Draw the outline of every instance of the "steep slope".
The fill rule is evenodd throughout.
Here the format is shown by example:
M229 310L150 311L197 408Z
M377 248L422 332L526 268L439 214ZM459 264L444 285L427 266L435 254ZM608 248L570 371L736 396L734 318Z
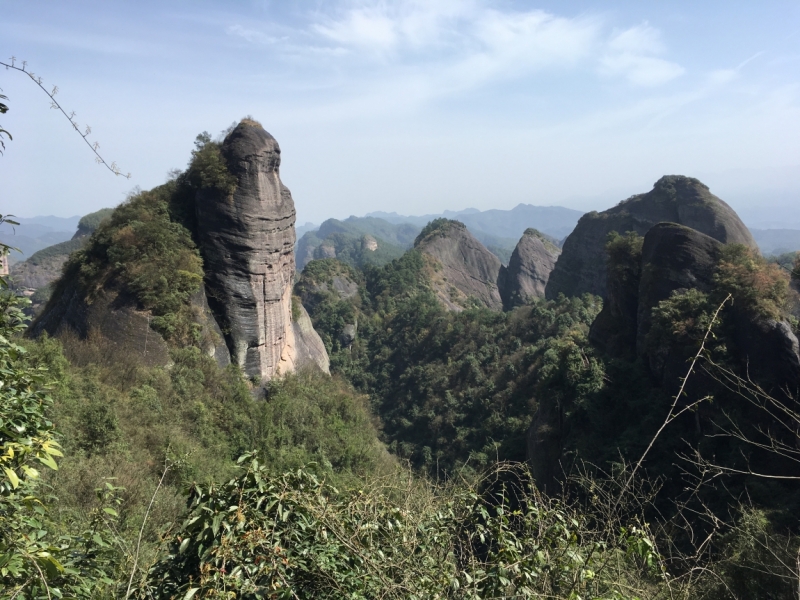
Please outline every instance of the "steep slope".
M290 192L279 179L280 150L276 141L256 122L246 119L230 132L220 146L205 135L199 136L188 171L164 185L132 197L117 208L89 239L84 248L71 256L46 308L30 329L31 335L60 335L70 330L82 338L99 336L132 360L154 365L168 365L170 349L195 345L216 358L220 366L234 361L251 380L262 382L309 364L328 371L328 357L302 306L293 310L291 292L294 273L294 207Z
M445 219L437 219L428 224L421 232L414 246L430 260L432 286L440 301L451 310L461 310L469 305L471 301L476 301L481 305L494 310L502 310L503 305L497 284L501 268L500 260L471 235L463 223Z
M198 240L205 263L205 282L210 306L219 321L233 362L241 367L249 377L265 380L293 371L302 363L296 334L307 330L302 328L295 330L292 324L292 287L295 268L295 210L290 191L279 179L280 148L276 140L255 121L245 119L227 135L219 150L232 180L230 187L210 186L199 189L195 198ZM315 340L309 345L318 347L322 343Z
M659 222L672 222L687 226L724 243L739 243L757 249L756 241L734 211L723 201L710 193L709 188L696 179L675 175L662 177L650 192L634 196L601 213L592 212L583 216L574 230L565 240L561 254L546 286L546 298L553 299L562 293L568 296L578 296L587 292L607 297L604 246L611 231L623 234L631 230L642 236Z
M508 263L508 267L503 269L501 273L499 287L504 306L507 310L515 306L523 304L535 298L543 298L548 279L555 265L561 250L545 236L535 229L527 229L515 248Z

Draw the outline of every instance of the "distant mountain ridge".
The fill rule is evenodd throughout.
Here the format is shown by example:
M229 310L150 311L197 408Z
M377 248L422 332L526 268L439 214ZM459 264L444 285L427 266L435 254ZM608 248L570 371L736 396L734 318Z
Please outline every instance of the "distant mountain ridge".
M406 216L393 212L373 211L362 217L351 216L344 220L328 219L315 229L309 223L304 226L305 233L298 239L297 256L297 267L300 271L310 260L343 256L344 261L356 266L365 261L380 264L397 257L403 251L412 247L415 238L425 225L436 219L444 218L461 222L468 228L469 232L500 260L503 265L507 265L514 249L526 230L534 228L556 245L572 231L583 212L563 207L520 204L514 208L507 210L494 209L482 211L473 208L419 216ZM360 239L365 235L375 237L381 255L361 253L359 249Z
M750 228L750 231L757 243L762 254L767 255L776 255L800 250L800 229L764 229Z
M70 240L73 236L81 218L77 216L65 218L52 216L37 216L28 218L12 218L20 224L15 227L7 223L0 224L0 240L21 252L12 251L8 258L11 264L24 260L38 251L53 245Z
M436 218L456 219L465 224L476 237L480 238L479 234L483 233L513 240L512 248L528 228L532 227L558 240L565 238L574 228L580 218L585 213L581 211L558 206L537 206L522 203L510 210L494 209L482 211L470 207L460 211L445 211L440 214L432 214L420 216L403 216L395 212L389 213L380 211L368 213L365 217L377 217L392 223L412 223L421 227Z

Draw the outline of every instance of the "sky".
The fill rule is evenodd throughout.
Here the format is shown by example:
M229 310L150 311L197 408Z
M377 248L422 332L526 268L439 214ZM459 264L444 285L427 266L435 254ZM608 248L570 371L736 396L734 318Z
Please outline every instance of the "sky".
M21 72L0 68L0 86L10 108L0 123L13 136L0 159L0 214L72 216L119 204L136 188L148 189L165 182L169 170L186 167L196 134L207 131L215 136L247 114L255 118L278 140L282 151L281 179L291 189L301 224L377 211L425 214L470 207L510 209L520 203L602 210L633 194L647 192L664 173L696 176L751 222L800 225L800 3L793 1L630 2L462 0L331 1L211 0L70 1L0 0L0 61L26 62L47 89L58 86L57 98L98 147L102 156L131 178L118 177L94 163L94 155L66 118L50 107L50 99Z

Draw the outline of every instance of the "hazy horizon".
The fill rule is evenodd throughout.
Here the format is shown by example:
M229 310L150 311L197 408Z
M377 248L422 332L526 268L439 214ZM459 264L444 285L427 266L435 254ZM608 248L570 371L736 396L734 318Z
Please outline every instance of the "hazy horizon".
M168 170L185 167L198 132L217 133L249 113L279 140L282 150L281 178L293 193L300 224L381 211L417 215L469 208L511 208L520 203L600 211L636 193L647 192L662 174L696 176L750 221L780 207L800 226L800 106L800 46L797 28L800 7L794 3L679 2L656 6L624 1L600 8L589 2L434 1L287 3L252 1L231 5L217 1L131 4L80 0L69 5L10 3L0 27L5 62L12 56L59 90L58 98L82 127L90 123L101 153L133 178L116 178L93 163L93 156L63 116L49 109L49 99L21 73L5 70L0 84L10 109L0 122L13 136L0 160L4 189L3 214L72 216L119 204L136 185L145 190L165 182Z

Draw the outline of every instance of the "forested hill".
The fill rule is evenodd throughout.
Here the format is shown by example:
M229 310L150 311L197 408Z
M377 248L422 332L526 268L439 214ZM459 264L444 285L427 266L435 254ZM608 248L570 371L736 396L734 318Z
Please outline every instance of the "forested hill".
M754 249L734 212L717 218L726 205L697 180L673 175L658 181L652 191L583 219L560 252L546 234L526 229L507 268L459 221L435 219L383 264L354 258L375 251L368 235L331 222L331 235L360 235L347 261L332 257L310 260L292 287L293 201L280 182L277 140L248 118L219 141L200 135L186 171L175 179L127 199L72 255L47 310L25 338L24 300L4 292L0 314L0 520L0 597L151 598L511 598L791 598L796 586L800 496L796 458L800 369L796 291L800 262L795 256L771 264ZM543 298L549 275L558 271L579 273L569 290ZM315 338L331 362L289 363ZM603 277L586 277L585 258ZM658 210L687 220L668 223Z

